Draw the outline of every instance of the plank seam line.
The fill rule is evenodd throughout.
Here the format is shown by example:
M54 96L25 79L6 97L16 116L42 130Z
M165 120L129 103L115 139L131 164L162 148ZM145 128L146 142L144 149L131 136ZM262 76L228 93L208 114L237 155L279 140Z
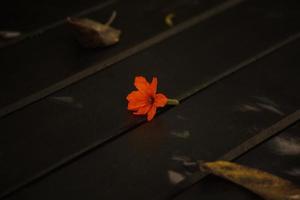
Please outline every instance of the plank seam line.
M145 120L140 119L135 125L131 126L123 127L119 129L115 130L115 129L110 132L113 133L118 132L118 134L111 136L101 140L96 141L90 145L71 155L66 157L60 161L45 169L40 172L17 185L9 189L5 192L0 195L0 199L2 199L12 195L19 190L42 179L67 165L68 165L100 147L105 145L120 137L144 124ZM229 70L222 75L218 76L215 80L215 82L211 82L211 81L207 84L203 84L199 87L193 91L197 93L208 88L209 87L215 84L222 79L224 79L236 72L247 66L272 53L286 45L294 41L300 37L300 32L296 34L291 36L285 40L276 44L272 46L268 49L245 61L233 68L236 71ZM185 99L181 96L181 100L185 100L189 98L194 95L190 92L186 94ZM160 114L172 108L167 108L162 111L158 113Z
M300 38L300 32L297 33L292 35L291 35L283 41L279 42L263 51L250 58L245 60L234 67L233 67L221 74L217 76L216 76L203 84L197 86L193 88L186 93L185 93L177 98L177 99L181 101L186 99L194 95L199 91L204 89L204 88L208 87L217 82L224 79L224 78L228 77L232 74L249 65L264 57L268 56L275 52L275 51Z
M246 0L229 0L224 3L217 6L178 25L173 28L163 32L159 34L119 53L116 55L106 59L105 60L86 69L65 79L54 84L31 95L25 97L19 100L0 109L0 118L6 116L35 102L52 94L83 79L107 68L131 56L140 52L173 36L197 24L221 13L226 10L239 4Z

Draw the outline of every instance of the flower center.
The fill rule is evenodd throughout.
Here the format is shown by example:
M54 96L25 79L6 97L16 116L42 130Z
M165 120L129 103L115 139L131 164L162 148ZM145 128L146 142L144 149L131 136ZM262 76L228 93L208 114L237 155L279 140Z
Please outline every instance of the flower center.
M148 98L148 102L149 104L153 104L154 102L154 98L152 96Z

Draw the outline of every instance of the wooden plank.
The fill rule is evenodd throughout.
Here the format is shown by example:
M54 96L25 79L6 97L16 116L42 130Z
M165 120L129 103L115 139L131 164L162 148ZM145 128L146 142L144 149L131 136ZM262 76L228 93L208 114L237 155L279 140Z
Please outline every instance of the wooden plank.
M132 0L130 1L122 1L117 4L84 16L102 21L106 21L114 9L118 12L118 16L115 21L114 26L123 30L122 38L120 43L110 48L88 50L81 48L72 36L71 31L68 26L64 24L48 31L40 36L30 40L26 40L15 45L0 49L0 65L4 67L0 78L1 90L6 98L0 98L0 117L1 117L52 93L83 78L107 67L127 57L160 41L170 36L178 32L178 28L170 29L164 22L164 17L170 12L179 13L176 19L176 24L182 22L198 13L198 14L210 9L222 2L228 2L228 6L233 2L240 2L240 0L216 0L209 3L199 3L198 6L193 6L193 0L186 1L182 0L172 1L162 1L154 0L146 2ZM149 38L152 39L145 44L140 44ZM136 9L136 13L131 11ZM162 32L162 37L158 34Z
M4 118L0 121L1 137L1 152L5 152L1 158L4 165L0 166L1 171L6 175L1 178L2 193L7 193L41 176L75 158L85 152L103 144L144 122L144 118L133 117L126 109L126 102L125 97L132 88L132 82L135 75L142 74L150 77L154 75L158 76L160 81L160 90L172 97L188 96L222 75L226 75L246 60L252 61L257 53L270 47L274 50L280 40L295 31L294 24L282 19L265 18L266 13L272 13L281 8L281 3L271 9L265 2L252 1L217 17L213 18L143 52L127 59L102 72L88 78L53 95L52 96ZM73 99L70 104L57 100L66 97ZM17 168L13 166L22 166L22 169ZM241 19L235 16L245 16ZM265 10L259 10L264 6ZM265 26L273 23L273 26ZM257 32L251 32L254 28ZM186 49L189 49L188 55Z
M294 126L288 129L257 147L235 161L236 162L272 173L278 176L288 179L296 184L300 185L299 172L299 164L300 166L298 147L299 149L299 140L300 122ZM202 198L203 199L243 199L250 200L258 199L257 196L242 188L227 181L213 176L209 176L198 183L177 197L176 200L190 200Z
M294 86L300 85L300 81L298 77L300 60L298 53L300 40L287 46L275 52L271 55L254 63L247 68L234 74L230 77L195 95L181 105L172 109L157 117L153 122L144 124L99 148L70 164L16 193L8 199L12 200L23 199L80 199L116 199L120 198L131 199L157 199L167 193L171 192L181 178L191 178L179 161L182 156L187 156L194 160L214 160L263 129L270 126L279 120L293 112L300 107L300 96L296 91ZM183 134L188 136L182 138Z

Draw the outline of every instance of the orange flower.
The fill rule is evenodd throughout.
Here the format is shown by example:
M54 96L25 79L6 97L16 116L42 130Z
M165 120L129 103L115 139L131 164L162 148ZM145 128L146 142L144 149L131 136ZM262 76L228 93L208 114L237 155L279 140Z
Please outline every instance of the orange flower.
M147 113L147 119L148 121L152 120L156 113L157 107L163 107L168 103L168 99L164 94L160 93L157 94L157 78L153 76L152 82L150 83L143 77L138 75L135 79L134 84L137 89L137 91L133 91L127 96L128 104L128 110L135 111L133 114L138 115L146 115Z

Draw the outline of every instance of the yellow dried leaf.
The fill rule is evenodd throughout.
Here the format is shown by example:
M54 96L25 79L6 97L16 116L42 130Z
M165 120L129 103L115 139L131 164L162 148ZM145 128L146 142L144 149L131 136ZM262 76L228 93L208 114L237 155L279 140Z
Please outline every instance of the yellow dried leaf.
M246 188L255 193L268 200L300 200L300 188L289 181L279 177L263 171L256 169L236 164L231 162L225 161L217 161L213 162L200 163L201 170L206 171L218 176L222 177Z
M170 27L172 27L174 25L173 20L173 19L175 16L175 14L171 13L165 16L165 23Z

